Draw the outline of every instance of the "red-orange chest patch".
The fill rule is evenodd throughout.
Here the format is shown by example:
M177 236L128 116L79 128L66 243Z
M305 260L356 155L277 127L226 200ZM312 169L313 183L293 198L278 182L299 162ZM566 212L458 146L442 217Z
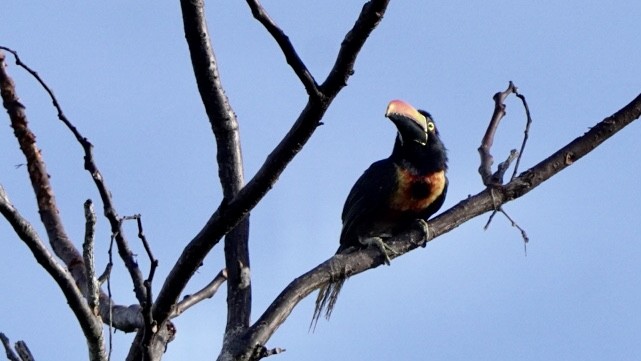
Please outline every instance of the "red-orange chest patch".
M403 212L408 211L419 212L430 206L442 193L445 186L446 180L444 171L440 171L426 175L419 175L407 169L396 166L396 170L397 186L396 190L392 195L390 204L392 209Z

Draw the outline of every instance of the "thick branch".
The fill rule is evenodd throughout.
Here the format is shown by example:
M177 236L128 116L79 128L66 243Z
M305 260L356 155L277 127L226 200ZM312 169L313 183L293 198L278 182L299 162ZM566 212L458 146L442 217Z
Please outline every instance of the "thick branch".
M328 107L353 72L353 64L365 41L379 22L385 12L388 1L374 0L366 4L354 26L344 40L335 65L326 82L329 93L325 92L328 98L321 102L311 97L290 130L272 152L254 177L239 192L232 200L223 202L210 218L203 228L186 247L179 259L170 272L156 301L155 318L160 321L165 320L170 316L172 306L177 300L188 280L198 267L211 248L218 243L221 238L238 224L272 187L285 168L306 143L315 130ZM344 80L339 82L335 79Z
M205 17L203 1L181 1L185 35L190 52L192 64L199 91L216 139L219 176L225 199L233 199L244 185L243 167L238 122L223 88ZM225 337L231 337L245 330L249 325L251 310L251 282L244 283L241 276L243 267L250 267L248 246L249 230L249 218L245 217L225 238L225 259L228 276L227 289L227 297L228 313Z
M504 186L485 190L460 202L430 222L431 238L423 241L427 242L450 231L469 220L484 213L495 209L496 203L502 204L518 198L524 195L594 149L607 139L641 116L641 94L630 103L616 113L597 124L582 136L577 138L538 164L527 170ZM264 313L250 328L243 338L244 342L243 347L236 350L235 355L240 355L239 359L248 359L255 349L263 346L276 330L286 319L298 302L304 298L321 285L344 274L355 275L383 264L383 259L377 249L371 248L345 255L341 254L335 256L291 282L272 303ZM417 248L420 243L421 232L414 230L393 238L389 242L398 256ZM494 197L490 193L494 189Z

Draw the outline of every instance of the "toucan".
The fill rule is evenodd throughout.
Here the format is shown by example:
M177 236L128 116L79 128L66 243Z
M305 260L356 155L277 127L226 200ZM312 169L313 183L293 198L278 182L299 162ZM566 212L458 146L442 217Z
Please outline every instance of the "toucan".
M442 207L448 189L447 168L447 151L441 140L433 118L427 111L419 110L402 100L393 100L388 104L385 114L397 127L397 134L391 155L387 158L375 162L361 175L352 188L345 202L342 214L342 228L339 247L336 253L347 253L370 246L375 246L380 250L384 262L389 265L391 256L396 254L384 241L417 222L425 232L430 233L426 221ZM331 316L338 295L347 277L340 277L321 286L317 297L315 311L311 322L315 325L323 310L327 319Z

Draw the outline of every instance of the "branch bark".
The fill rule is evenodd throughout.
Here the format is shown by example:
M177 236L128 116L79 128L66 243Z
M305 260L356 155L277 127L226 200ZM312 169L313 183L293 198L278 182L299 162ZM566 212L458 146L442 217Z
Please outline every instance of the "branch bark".
M87 341L90 356L91 360L107 361L102 335L102 324L99 318L95 317L76 284L74 279L65 268L58 263L55 258L44 245L30 223L20 215L10 201L3 187L0 185L0 212L7 220L21 240L28 246L37 261L50 275L58 285L65 297L71 309L79 323Z
M222 84L206 21L203 1L181 1L185 36L189 48L192 64L200 95L216 140L219 176L224 198L228 200L234 198L244 185L243 165L238 122ZM245 216L235 228L225 236L224 250L227 274L227 321L224 340L234 337L248 328L251 312L251 281L243 276L244 270L250 267L248 242L249 236L249 216Z
M227 280L227 273L226 269L222 269L216 276L212 281L203 288L197 292L193 294L185 296L183 300L178 303L174 309L171 318L177 317L185 311L200 302L204 300L212 297L217 292L219 287Z

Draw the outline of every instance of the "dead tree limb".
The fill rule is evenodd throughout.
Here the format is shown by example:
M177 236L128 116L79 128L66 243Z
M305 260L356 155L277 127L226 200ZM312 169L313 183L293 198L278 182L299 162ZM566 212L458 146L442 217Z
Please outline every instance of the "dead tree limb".
M521 197L572 164L629 124L641 116L641 93L634 100L611 116L598 123L587 132L569 143L536 165L525 171L504 186L488 188L473 196L467 198L430 221L429 225L431 230L430 239L422 239L422 232L413 230L390 239L389 243L395 251L397 257L408 252L433 239L452 230L471 219L489 211L495 210L496 203L503 204ZM378 250L371 248L347 254L336 255L293 281L282 291L268 308L249 329L243 338L244 342L243 347L237 349L234 357L238 360L249 360L256 349L263 347L276 330L286 319L297 304L321 285L341 275L353 276L383 264L383 258ZM495 189L494 196L489 193Z
M131 332L142 327L143 321L139 313L140 305L124 306L114 304L110 296L100 291L100 315L103 321L124 332ZM86 289L87 281L83 263L82 255L68 238L65 237L50 239L55 254L64 262L83 294L87 293ZM61 121L70 128L76 139L84 139L88 143L88 148L82 147L87 151L91 152L92 146L85 138L81 137L77 130L68 120L64 114L53 92L37 73L21 61L18 55L14 50L1 46L0 49L12 53L16 60L16 64L23 68L36 79L49 95ZM125 250L119 254L126 259L125 263L134 268L128 268L133 276L139 272L136 263L118 224L113 238L119 239L124 248L118 248ZM111 204L111 194L107 189L101 174L95 167L95 171L90 171L97 185L104 203ZM36 156L32 156L37 165L41 163L44 169L44 163L35 144L35 135L32 134L34 138L34 149L37 150ZM85 168L89 158L89 165L93 164L93 155L85 153ZM106 214L117 216L112 205L105 208L113 211L105 211ZM39 184L38 189L46 189L45 185ZM110 218L111 227L114 233L113 223ZM5 54L0 54L3 59Z
M177 317L185 311L200 302L206 299L213 297L218 290L220 286L227 280L227 274L226 269L222 269L216 276L212 281L200 290L193 294L185 296L176 306L173 313L172 312L171 318Z
M79 265L69 269L84 277L84 269L82 257L72 244L64 230L44 162L35 141L35 136L28 127L27 118L24 107L19 101L13 81L6 72L4 53L0 50L0 91L4 106L9 116L14 133L27 160L28 173L37 199L38 208L52 247L69 260ZM57 262L55 258L44 245L30 224L22 217L11 203L4 189L0 187L0 211L12 226L14 230L30 249L36 259L54 279L64 294L86 337L91 360L107 360L104 345L102 341L102 325L100 319L94 316L83 296L86 291L86 281L77 283L76 278Z
M236 116L224 91L205 16L203 1L181 1L181 5L185 35L197 84L216 142L219 177L225 200L233 199L244 185L243 164L238 122ZM250 267L248 242L249 238L249 218L247 214L225 237L224 250L227 273L227 321L224 338L234 337L248 327L251 313L251 282L242 282L243 267Z
M203 228L185 248L169 274L156 300L154 312L155 319L161 322L170 316L171 310L188 281L212 247L216 245L225 234L235 227L264 196L271 188L285 168L306 143L313 133L331 102L342 88L346 85L347 80L353 73L353 67L357 56L366 40L382 18L389 0L374 0L365 4L356 22L343 41L335 63L329 75L321 87L324 96L322 100L311 97L290 130L272 152L253 178L244 186L232 200L225 199L213 214Z

